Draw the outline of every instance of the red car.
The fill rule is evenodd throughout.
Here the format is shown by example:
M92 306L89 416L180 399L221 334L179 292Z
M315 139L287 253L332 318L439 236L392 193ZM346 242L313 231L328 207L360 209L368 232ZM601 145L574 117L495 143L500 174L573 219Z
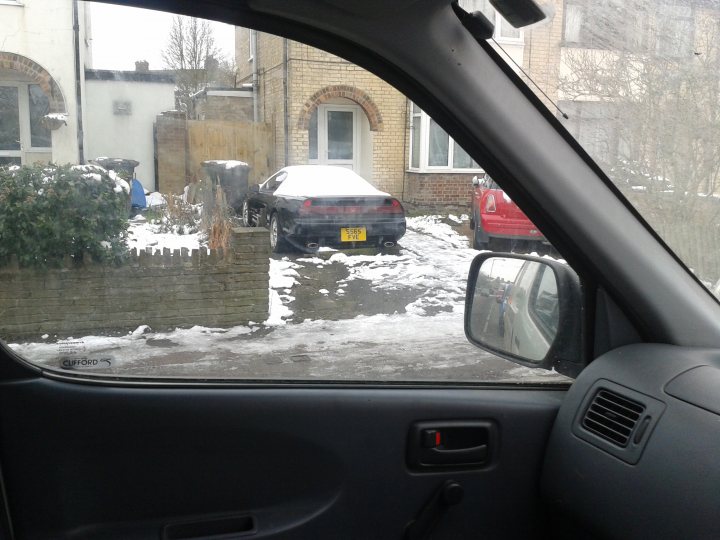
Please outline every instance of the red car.
M537 250L538 248L544 251L547 241L540 231L498 185L487 174L483 179L473 178L472 214L470 225L474 232L473 241L473 248L480 250L492 249L496 251L517 251L521 249Z

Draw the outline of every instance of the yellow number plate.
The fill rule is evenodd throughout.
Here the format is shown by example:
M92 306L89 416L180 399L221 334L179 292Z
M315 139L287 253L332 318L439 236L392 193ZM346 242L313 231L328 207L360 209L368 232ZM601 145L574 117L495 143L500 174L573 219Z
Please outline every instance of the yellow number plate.
M347 242L366 241L367 238L366 233L366 227L356 227L352 228L341 228L341 242Z

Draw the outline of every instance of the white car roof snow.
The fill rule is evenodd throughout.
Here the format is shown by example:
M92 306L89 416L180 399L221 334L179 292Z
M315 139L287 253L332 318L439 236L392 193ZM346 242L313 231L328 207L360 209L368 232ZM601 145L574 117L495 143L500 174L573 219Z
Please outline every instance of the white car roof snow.
M280 170L288 172L287 177L274 192L276 196L302 196L311 197L334 196L378 196L391 197L388 193L378 190L355 172L347 168L336 166L312 165L304 165L300 166L289 166Z

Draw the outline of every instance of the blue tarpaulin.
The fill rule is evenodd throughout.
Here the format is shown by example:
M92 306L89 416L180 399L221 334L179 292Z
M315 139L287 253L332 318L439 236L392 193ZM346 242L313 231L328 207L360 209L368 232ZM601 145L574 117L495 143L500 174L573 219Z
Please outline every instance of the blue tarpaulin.
M131 208L147 208L146 199L143 186L139 180L135 178L132 180L131 189Z

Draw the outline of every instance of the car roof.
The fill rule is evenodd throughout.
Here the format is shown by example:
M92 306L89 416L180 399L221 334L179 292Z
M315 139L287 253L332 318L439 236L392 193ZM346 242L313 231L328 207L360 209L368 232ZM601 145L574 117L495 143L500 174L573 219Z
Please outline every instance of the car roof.
M287 172L288 176L275 191L276 196L305 196L312 197L335 196L341 197L354 196L378 196L391 197L388 193L379 190L356 173L350 169L338 166L312 165L285 166L281 171Z

